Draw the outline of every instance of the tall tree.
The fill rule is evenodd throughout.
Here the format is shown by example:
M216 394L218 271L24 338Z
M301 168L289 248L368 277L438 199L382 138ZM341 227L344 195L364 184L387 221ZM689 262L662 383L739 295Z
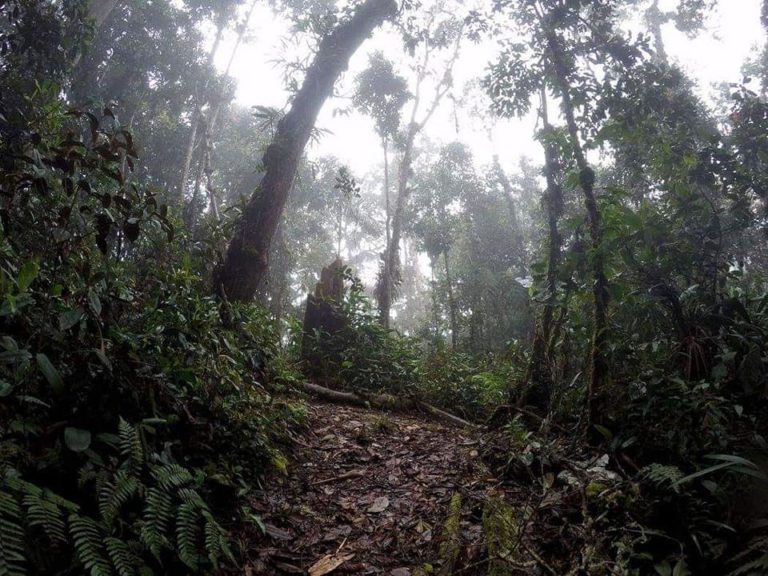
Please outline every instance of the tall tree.
M593 314L588 386L588 405L590 421L600 422L608 368L606 357L608 332L608 284L604 265L602 220L595 193L595 172L588 163L583 140L588 131L594 128L589 110L599 99L596 76L592 63L596 61L605 67L613 66L621 70L633 66L641 52L622 38L616 27L616 4L593 3L584 0L568 3L557 0L539 0L532 2L517 0L504 0L496 3L498 10L507 14L519 33L535 39L532 44L523 44L508 38L503 40L504 48L498 62L493 66L486 82L496 110L503 114L519 115L528 112L533 94L551 91L560 101L562 114L566 121L567 147L576 169L575 179L581 190L591 238L591 262Z
M405 213L411 191L409 185L415 148L416 139L432 117L443 99L452 87L454 65L458 57L464 30L464 22L457 22L451 14L446 14L444 3L440 2L427 14L426 22L421 30L408 32L408 41L417 45L421 44L422 54L420 62L417 66L411 114L403 138L397 181L397 195L395 209L392 217L391 234L386 249L377 292L380 318L383 325L389 328L394 289L400 278L399 263L399 252ZM451 49L423 116L421 109L424 85L431 71L430 67L435 51L450 46Z
M377 135L381 138L384 164L383 186L385 205L385 220L386 246L389 246L391 239L391 220L389 146L399 127L401 110L410 96L406 80L395 72L392 62L386 59L380 51L370 56L368 68L356 76L356 89L353 99L355 106L373 118Z
M397 6L394 0L367 0L356 8L351 17L343 21L328 35L324 37L287 114L280 120L273 140L263 158L264 176L258 188L246 206L238 227L230 243L224 262L215 275L215 290L220 296L237 301L248 301L252 299L267 270L270 246L292 186L297 166L310 135L320 109L331 93L338 77L345 70L352 55L373 30L387 18L395 14Z

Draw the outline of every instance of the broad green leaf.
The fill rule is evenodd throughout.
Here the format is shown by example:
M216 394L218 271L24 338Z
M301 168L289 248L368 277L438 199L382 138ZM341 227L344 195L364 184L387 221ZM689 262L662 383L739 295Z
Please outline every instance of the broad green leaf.
M12 384L4 380L0 380L0 398L7 397L12 392L13 388Z
M75 452L82 452L88 449L91 443L91 435L90 431L72 427L66 427L64 431L64 437L65 443L69 449Z
M19 272L17 280L17 285L20 293L26 292L32 283L37 277L39 273L39 266L36 260L30 260L22 266Z
M60 314L59 319L59 326L62 331L66 331L74 326L79 323L82 317L82 311L79 309L70 309Z
M55 392L59 392L63 387L63 380L61 375L59 372L50 361L46 355L42 353L37 353L36 358L37 364L44 376Z
M101 316L102 306L100 300L97 294L91 289L89 289L88 294L88 302L91 309L96 316Z
M672 572L672 576L690 576L691 572L690 572L684 559L680 559L676 564Z

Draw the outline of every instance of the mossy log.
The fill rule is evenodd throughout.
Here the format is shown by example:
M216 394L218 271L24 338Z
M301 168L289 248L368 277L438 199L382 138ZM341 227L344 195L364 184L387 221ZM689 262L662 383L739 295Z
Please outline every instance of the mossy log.
M440 544L440 559L442 564L438 572L439 576L452 576L455 567L461 552L461 538L460 519L461 515L462 499L460 493L454 493L450 501L442 536L442 540Z
M488 576L513 576L515 566L519 564L519 527L515 515L515 509L501 497L493 496L486 502L483 512L483 527L489 559Z

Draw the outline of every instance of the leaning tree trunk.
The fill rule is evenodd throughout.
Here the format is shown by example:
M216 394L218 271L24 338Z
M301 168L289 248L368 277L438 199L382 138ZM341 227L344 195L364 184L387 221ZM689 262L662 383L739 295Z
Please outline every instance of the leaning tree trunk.
M332 92L335 82L348 65L350 57L379 24L396 13L397 7L395 0L366 0L349 19L338 25L334 31L324 38L288 113L279 121L273 141L263 156L264 176L258 189L247 204L238 227L230 243L224 262L215 275L215 290L220 296L237 301L248 301L252 299L267 270L270 247L295 177L296 169L320 110Z
M604 269L604 260L602 250L602 223L594 192L595 173L588 164L581 145L569 88L567 68L561 46L554 32L549 31L547 35L548 45L563 106L563 110L577 165L580 172L579 177L589 224L592 247L592 266L594 311L592 343L590 358L590 377L588 391L589 422L593 424L601 422L604 410L605 394L605 382L608 372L608 367L605 355L607 340L607 310L609 301L608 284Z

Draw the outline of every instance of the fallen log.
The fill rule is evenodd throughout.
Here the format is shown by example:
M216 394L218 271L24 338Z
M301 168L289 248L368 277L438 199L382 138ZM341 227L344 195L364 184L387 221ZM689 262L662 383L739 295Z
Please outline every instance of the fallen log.
M300 384L306 391L330 402L345 403L360 406L369 406L380 409L400 410L402 411L410 409L419 408L442 420L468 428L478 428L478 426L461 418L422 401L409 398L401 398L388 394L377 394L362 396L352 392L345 392L334 390L312 383L304 382Z

